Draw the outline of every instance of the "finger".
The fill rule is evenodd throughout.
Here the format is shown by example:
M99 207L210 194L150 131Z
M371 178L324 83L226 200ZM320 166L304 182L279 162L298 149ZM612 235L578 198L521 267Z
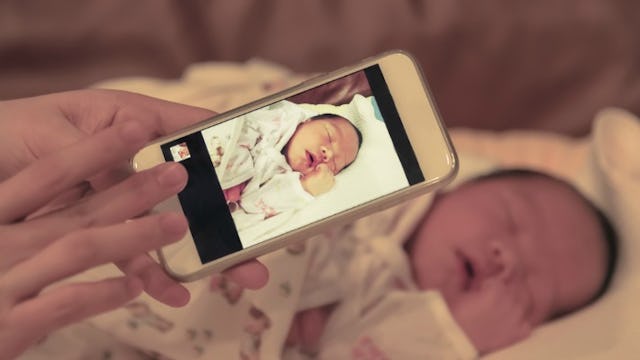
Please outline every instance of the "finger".
M224 274L242 287L250 289L258 289L264 286L268 282L269 272L266 266L256 260L252 260L238 265L224 271Z
M62 192L45 205L34 212L29 213L23 220L28 220L37 218L64 208L76 202L92 193L91 185L87 182L82 182Z
M163 200L175 195L183 189L187 182L188 175L186 170L181 164L173 162L159 164L154 168L135 174L124 181L87 199L83 204L79 204L77 208L67 210L71 213L85 214L85 221L100 225L123 221L140 215L151 209Z
M157 300L169 306L176 307L181 307L187 304L190 299L190 293L185 287L167 275L160 265L156 262L147 254L143 254L128 260L120 262L116 264L125 274L141 279L144 285L145 292Z
M91 283L78 283L63 286L52 290L20 304L13 308L6 319L4 326L11 329L11 339L7 339L12 346L13 354L9 354L7 358L12 358L49 333L65 326L104 312L120 307L138 296L142 290L142 284L139 279L128 277L122 277ZM7 356L6 352L1 356Z
M136 174L111 188L95 194L74 206L68 207L51 214L16 225L22 233L18 236L22 238L25 245L30 244L33 249L43 248L47 243L69 232L82 228L111 225L136 217L145 213L163 200L177 193L185 186L187 179L187 172L180 164L171 162L161 164L151 169Z
M85 270L105 263L122 261L179 240L185 234L187 227L186 219L182 216L174 213L167 213L158 215L149 216L124 223L101 228L94 228L73 232L50 245L34 256L14 266L0 280L0 289L7 294L8 298L16 301L38 292L46 286L57 281Z
M105 168L128 158L146 142L147 138L141 135L138 124L131 122L130 123L107 130L85 139L65 149L49 155L33 164L1 184L0 189L0 196L3 200L0 204L0 222L7 223L21 218L43 206L65 190L70 188Z
M141 122L147 137L152 139L169 134L210 118L217 113L206 109L184 105L127 92L107 90L97 90L89 94L97 99L94 101L103 104L102 115L96 117L104 120L99 126L104 128L133 121ZM91 183L94 188L99 191L121 181L129 174L131 169L126 165L109 169L92 178ZM69 108L67 113L73 116L77 113L82 113L82 105L74 103Z
M143 123L146 131L156 136L166 135L209 118L217 113L206 109L185 105L124 91L92 89L58 94L56 101L67 117L79 127L89 133L134 120Z
M159 203L183 189L187 181L187 173L182 165L172 162L161 164L151 169L136 174L109 189L94 194L82 202L45 217L32 220L23 227L36 228L48 228L49 234L63 234L79 228L108 225L134 218L147 212Z
M88 179L92 189L99 192L112 186L118 183L123 181L130 176L136 172L134 170L129 162L122 162L111 167L103 171Z

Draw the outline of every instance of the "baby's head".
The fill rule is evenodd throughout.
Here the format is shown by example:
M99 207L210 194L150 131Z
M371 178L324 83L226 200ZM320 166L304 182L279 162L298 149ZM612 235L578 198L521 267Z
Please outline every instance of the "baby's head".
M349 120L334 114L321 114L299 124L291 138L282 151L292 169L304 175L311 173L320 163L325 163L334 174L338 173L354 161L356 157L362 142L362 136L360 132Z
M438 195L429 212L407 245L415 278L420 288L440 290L455 319L481 353L486 353L511 344L527 336L532 328L546 321L581 308L595 300L606 290L615 266L617 250L614 231L605 216L572 187L565 182L540 173L522 170L502 171L467 182L451 192Z

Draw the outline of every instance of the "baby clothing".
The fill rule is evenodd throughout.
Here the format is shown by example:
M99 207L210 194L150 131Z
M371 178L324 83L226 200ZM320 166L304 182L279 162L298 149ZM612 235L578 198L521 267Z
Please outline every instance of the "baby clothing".
M241 231L266 219L277 215L282 218L286 218L312 200L313 196L304 190L300 181L300 173L293 171L282 152L294 133L298 125L316 114L312 111L285 100L241 116L233 120L237 124L229 139L221 141L213 136L207 140L210 145L213 140L218 144L227 143L223 148L222 160L212 159L214 163L219 165L217 171L222 188L226 189L247 182L237 207L232 213L237 229ZM219 157L220 153L216 152L211 157Z
M309 243L311 255L298 306L298 311L335 303L335 307L328 321L321 340L319 353L314 358L326 359L475 359L477 354L473 346L453 319L441 295L435 291L419 291L413 281L408 257L403 248L403 244L423 217L426 209L431 201L431 196L425 196L391 209L362 219L336 231L325 234ZM306 358L294 349L286 349L284 358L291 359Z

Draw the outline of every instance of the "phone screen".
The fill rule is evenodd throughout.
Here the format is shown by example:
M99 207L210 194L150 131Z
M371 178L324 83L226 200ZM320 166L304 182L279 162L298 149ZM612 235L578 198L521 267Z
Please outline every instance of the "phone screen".
M278 236L423 181L424 177L408 139L383 75L377 64L362 70L194 133L161 145L165 160L180 162L188 171L189 179L185 189L177 195L187 220L200 260L204 264Z

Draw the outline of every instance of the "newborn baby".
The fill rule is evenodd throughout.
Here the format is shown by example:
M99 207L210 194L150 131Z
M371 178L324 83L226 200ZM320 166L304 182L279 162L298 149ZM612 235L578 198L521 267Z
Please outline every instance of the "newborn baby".
M365 315L377 307L384 307L388 294L397 294L398 290L409 293L440 293L454 320L480 355L505 347L525 338L538 325L586 306L604 292L610 280L616 257L616 246L612 227L600 212L568 184L545 175L528 171L502 171L467 182L451 192L439 194L428 211L411 231L404 246L413 284L401 284L403 268L394 264L394 260L377 262L368 277L386 278L386 286L378 287L378 296L354 295L362 306L336 314L336 310L355 302L346 294L297 312L286 341L290 347L307 354L319 354L323 359L338 355L358 359L357 353L384 358L397 358L408 353L396 353L397 347L390 345L385 348L385 337L397 337L399 342L415 336L415 343L404 343L408 347L415 347L412 355L457 354L461 359L471 352L463 350L450 352L435 349L416 332L421 330L408 323L405 329L394 318L403 315L403 300L394 295L393 306L388 313L377 316L375 324ZM411 316L427 320L431 315L422 315L419 304ZM335 327L330 325L334 316L350 318ZM351 337L350 345L332 346L334 342L344 342L344 337ZM466 348L463 341L450 341L450 346ZM376 337L376 330L386 326L386 335ZM343 339L338 341L330 332L339 332ZM373 281L361 292L377 286ZM391 220L390 227L403 227ZM413 302L416 297L406 297L406 302ZM387 256L389 248L378 253ZM432 327L438 324L425 324Z
M297 105L287 101L281 101L268 107L242 116L242 125L238 139L224 150L230 158L219 181L232 211L240 208L244 214L233 214L240 228L289 210L301 208L313 198L330 190L334 184L334 176L354 161L357 155L362 139L361 133L348 119L332 114L313 114Z

